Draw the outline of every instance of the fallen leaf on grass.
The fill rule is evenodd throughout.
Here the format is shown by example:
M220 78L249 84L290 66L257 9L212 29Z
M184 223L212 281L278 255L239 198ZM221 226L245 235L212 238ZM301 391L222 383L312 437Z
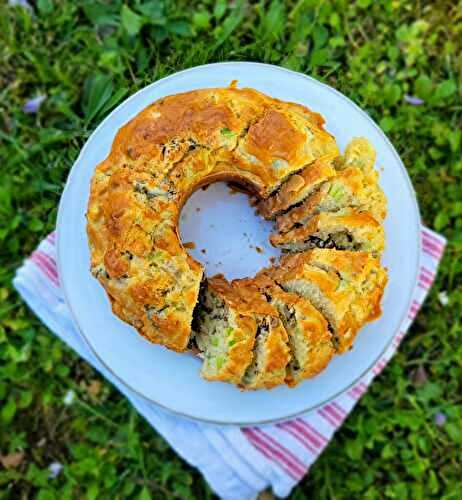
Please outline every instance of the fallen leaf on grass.
M426 371L424 367L421 365L411 373L411 380L415 387L421 387L426 384L428 380L428 376Z
M8 469L11 468L15 468L19 466L22 462L24 457L24 452L20 451L18 452L13 453L6 455L0 455L0 462L3 466L4 467Z
M92 380L87 389L89 394L95 397L100 393L102 385L100 380Z

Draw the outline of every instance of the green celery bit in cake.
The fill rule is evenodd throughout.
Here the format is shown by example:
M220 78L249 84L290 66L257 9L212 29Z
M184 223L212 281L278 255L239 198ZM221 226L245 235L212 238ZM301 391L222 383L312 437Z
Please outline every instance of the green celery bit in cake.
M340 202L345 195L345 190L343 186L339 183L333 182L331 186L330 187L328 194L336 201Z
M233 132L228 128L222 128L220 131L223 136L228 137L232 137L236 135L234 132Z

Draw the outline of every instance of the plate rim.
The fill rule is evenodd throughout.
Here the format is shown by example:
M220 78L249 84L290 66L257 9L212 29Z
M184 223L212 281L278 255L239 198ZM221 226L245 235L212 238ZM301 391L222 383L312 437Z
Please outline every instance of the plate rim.
M60 283L65 303L71 313L72 319L77 330L87 346L98 361L116 380L139 397L146 401L154 404L169 413L196 422L201 422L213 425L239 427L267 425L292 419L312 412L327 404L346 392L368 373L389 348L393 341L394 334L379 354L360 375L347 386L333 395L313 406L282 417L263 420L244 422L232 422L203 418L172 409L144 394L137 389L133 387L120 376L100 357L83 331L68 296L65 283L60 277L65 275L62 271L64 266L63 261L63 249L65 245L61 242L61 233L60 228L63 223L65 199L74 176L78 170L74 167L81 161L92 138L111 118L114 113L122 107L127 105L140 93L151 87L182 74L199 70L206 70L211 67L230 65L255 66L262 67L303 78L314 84L322 87L345 101L364 117L374 127L385 142L396 160L405 178L405 183L414 207L414 216L417 226L417 235L422 227L421 216L416 193L408 173L400 156L387 136L376 122L358 105L346 95L325 83L305 74L279 66L265 63L250 61L227 61L223 62L209 63L184 69L153 82L140 89L126 99L110 112L92 132L81 149L69 172L66 182L59 201L56 227L57 265ZM416 287L422 254L422 243L419 236L416 243L417 255L416 264L414 268L413 284L407 299L407 305L398 323L398 328L404 321Z

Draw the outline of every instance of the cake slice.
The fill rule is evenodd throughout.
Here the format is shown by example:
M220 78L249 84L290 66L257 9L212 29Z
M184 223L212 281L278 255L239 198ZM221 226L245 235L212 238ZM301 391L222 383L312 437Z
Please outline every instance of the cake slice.
M358 212L352 209L346 209L335 213L321 213L311 218L304 226L293 229L285 233L276 233L271 235L270 240L273 245L289 252L299 252L314 248L334 248L340 250L367 251L375 254L384 251L384 231L382 225L367 212Z
M319 159L304 168L301 172L293 174L289 178L277 191L277 192L266 199L261 201L258 206L258 211L265 219L274 219L275 216L288 209L292 206L300 203L318 188L324 182L331 177L335 176L336 172L331 162L327 159Z
M340 275L341 279L349 283L355 289L356 297L352 305L352 311L358 322L362 324L378 318L381 314L381 301L385 287L388 281L386 269L381 266L380 259L367 253L344 251L315 249L307 252L306 260L312 265L330 272L334 272Z
M232 284L234 289L248 306L249 310L252 310L257 324L257 330L253 353L253 358L241 381L241 387L245 389L257 389L264 388L269 389L284 382L286 377L286 370L291 358L288 342L288 334L281 321L277 310L274 306L267 302L263 294L248 282L251 280L234 280Z
M249 308L247 303L242 301L229 282L220 274L203 282L193 324L193 332L190 348L200 352L204 360L201 372L202 377L208 380L222 381L236 384L240 382L252 361L255 338L257 331L257 324L253 313Z
M349 207L359 212L368 212L378 221L383 221L386 215L386 199L378 184L366 184L365 177L357 167L349 167L315 189L303 202L290 210L276 217L276 228L281 232L286 232L295 227L299 227L306 224L308 220L319 213L328 212L336 212Z
M259 274L265 274L272 278L284 290L308 299L318 311L322 313L328 322L331 330L334 347L337 352L343 352L349 349L360 326L356 320L351 310L351 306L355 298L355 291L353 287L334 271L327 271L318 267L311 265L309 261L309 251L283 257L279 266L262 270Z
M286 292L270 278L261 273L257 278L246 280L252 285L263 292L269 302L275 306L289 336L289 341L292 357L287 367L286 383L290 386L294 386L303 380L313 377L322 371L327 365L335 352L332 341L332 337L328 323L322 314L311 304L309 300L294 293Z
M280 266L266 269L261 272L273 278L283 289L308 298L315 307L326 317L333 332L333 338L335 347L338 352L344 352L350 348L358 330L367 322L377 318L380 314L380 302L387 280L386 270L382 268L378 259L366 253L356 252L343 252L326 249L319 249L282 257Z
M338 157L339 153L335 138L324 129L322 118L317 117L308 120L299 113L281 106L267 108L260 116L256 116L245 132L240 135L237 146L233 151L232 163L242 172L250 172L257 174L259 178L264 180L265 190L260 193L266 197L278 189L280 185L294 173L300 171L307 165L318 159Z
M276 221L277 229L281 232L285 232L296 226L304 225L313 216L322 212L334 212L349 207L362 211L369 212L376 220L381 222L385 218L387 210L386 198L378 183L378 173L374 168L375 152L371 144L366 139L354 138L347 147L344 156L336 159L335 164L337 173L308 196L302 203L277 217Z

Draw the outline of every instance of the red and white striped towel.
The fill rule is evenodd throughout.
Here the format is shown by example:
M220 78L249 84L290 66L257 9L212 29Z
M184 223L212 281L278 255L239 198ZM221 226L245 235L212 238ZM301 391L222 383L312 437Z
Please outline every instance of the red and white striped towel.
M243 500L255 498L260 490L271 487L277 496L285 497L308 471L374 378L381 372L393 355L419 310L433 282L445 245L444 238L426 228L422 228L422 258L418 282L408 314L387 351L370 371L352 388L318 410L286 422L258 427L220 427L193 422L167 413L134 394L111 376L92 355L74 325L69 311L62 296L56 264L55 243L55 233L50 234L17 272L13 284L31 308L51 330L97 369L127 397L135 407L187 462L199 469L215 492L222 498Z

